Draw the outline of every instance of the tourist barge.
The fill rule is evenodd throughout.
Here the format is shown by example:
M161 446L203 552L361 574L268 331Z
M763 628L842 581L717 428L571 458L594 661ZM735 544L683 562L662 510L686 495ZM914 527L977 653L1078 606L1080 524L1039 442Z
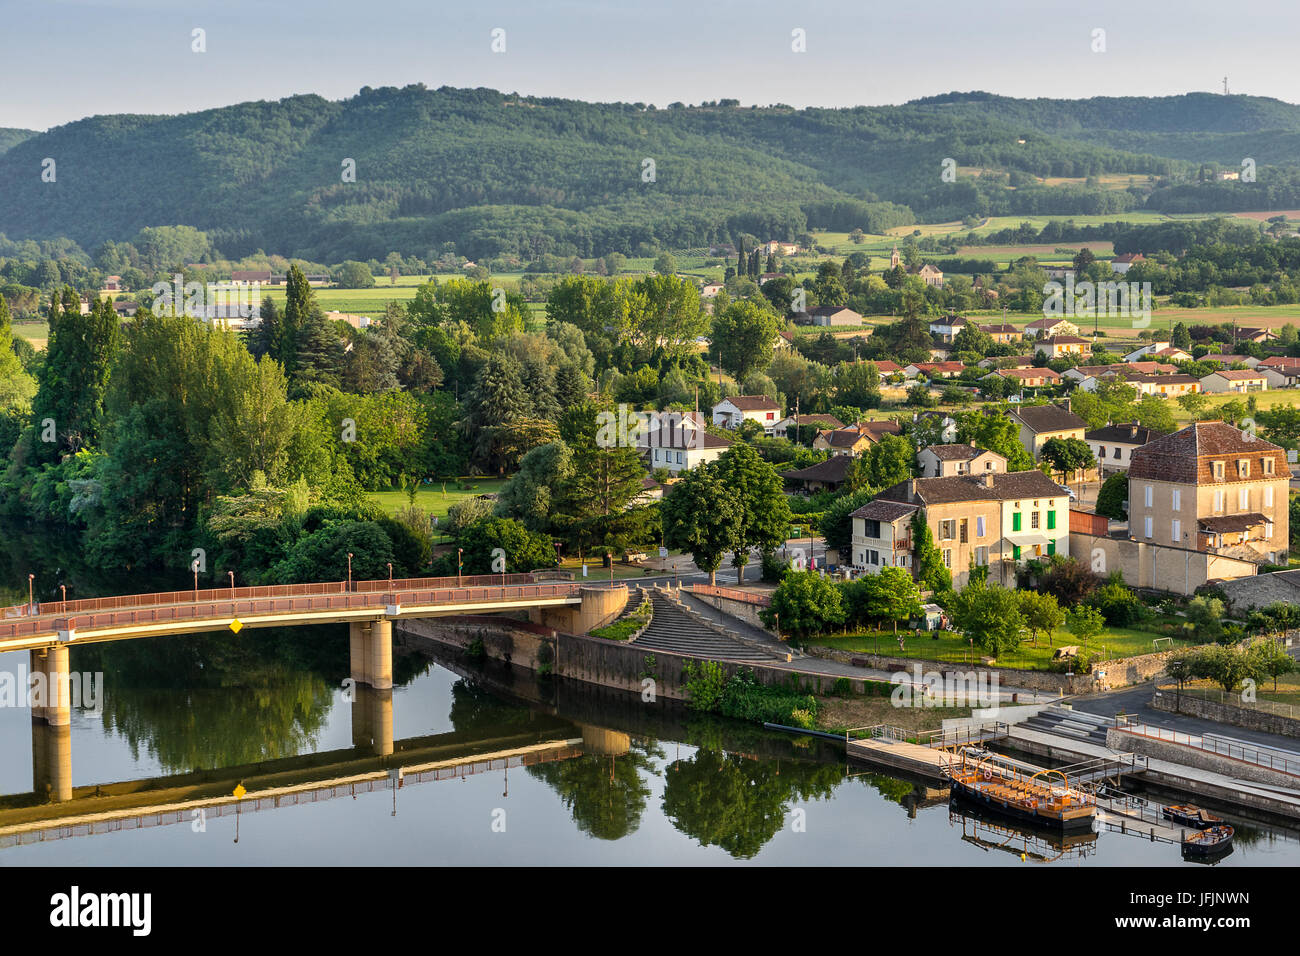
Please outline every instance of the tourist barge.
M1057 770L1038 770L1031 774L1014 764L988 752L971 753L963 748L944 768L953 798L1004 816L1063 833L1089 832L1095 829L1096 805L1094 796L1071 786L1065 774Z
M1201 860L1214 860L1227 855L1232 849L1232 842L1235 831L1229 824L1213 825L1205 829L1187 833L1184 837L1181 845L1183 857Z

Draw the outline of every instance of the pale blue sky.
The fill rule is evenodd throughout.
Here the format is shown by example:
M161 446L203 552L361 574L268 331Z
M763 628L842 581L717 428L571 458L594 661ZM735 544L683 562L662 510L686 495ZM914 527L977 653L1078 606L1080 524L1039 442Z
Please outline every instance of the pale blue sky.
M835 106L888 104L942 92L979 89L1014 96L1166 95L1198 90L1220 91L1225 73L1233 90L1300 102L1300 75L1293 41L1300 33L1300 4L1292 0L1168 0L1156 3L1056 0L893 0L811 0L805 4L764 0L465 0L453 3L409 0L0 0L4 61L0 71L0 125L41 129L104 112L175 113L311 91L338 100L365 86L482 86L537 95L656 103L736 98L743 103ZM191 31L198 26L207 32L207 53L191 53ZM506 53L490 52L490 31L506 29ZM791 52L791 30L806 30L807 53ZM1106 53L1091 52L1092 30L1106 30Z

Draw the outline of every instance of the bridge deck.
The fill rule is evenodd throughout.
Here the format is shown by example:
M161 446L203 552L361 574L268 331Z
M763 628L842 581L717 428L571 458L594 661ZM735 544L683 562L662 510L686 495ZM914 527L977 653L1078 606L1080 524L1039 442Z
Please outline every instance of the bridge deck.
M0 651L38 648L69 640L90 641L219 630L236 620L248 627L426 617L467 612L581 603L581 590L605 586L576 582L519 581L497 575L473 578L437 578L354 582L350 591L346 582L136 595L0 609Z

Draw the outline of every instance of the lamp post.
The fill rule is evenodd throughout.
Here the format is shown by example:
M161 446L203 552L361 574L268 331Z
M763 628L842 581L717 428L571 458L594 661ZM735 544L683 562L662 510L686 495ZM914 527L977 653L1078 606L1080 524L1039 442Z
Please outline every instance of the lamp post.
M232 600L234 597L234 592L235 588L234 579L234 574L233 570L228 571L230 581L231 594Z
M66 585L60 585L61 593L61 601L66 604Z
M29 582L29 610L34 607L34 596L33 592L34 582L34 574L30 572L28 576Z
M463 548L458 548L458 572L457 576L458 580L458 587L462 586L463 555Z
M352 587L352 563L353 553L349 552L347 555L348 562L347 581L347 590L351 593Z
M392 573L392 563L388 561L387 565L388 571L388 581L390 588L390 592L392 589L393 582Z
M194 600L197 604L198 598L198 575L197 564L193 568L194 582Z

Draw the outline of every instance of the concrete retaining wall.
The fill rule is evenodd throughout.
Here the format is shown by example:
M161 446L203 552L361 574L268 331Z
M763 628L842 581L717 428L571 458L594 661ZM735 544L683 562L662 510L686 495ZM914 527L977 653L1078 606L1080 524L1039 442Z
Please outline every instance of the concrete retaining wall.
M767 627L761 620L759 616L760 606L754 604L712 595L698 593L684 589L682 593L690 595L694 598L742 621L776 636L775 630Z
M1069 553L1094 569L1106 574L1119 570L1128 586L1166 591L1189 596L1200 586L1213 579L1233 579L1254 576L1259 569L1252 563L1211 553L1125 538L1093 535L1076 531L1071 527Z
M1156 690L1153 695L1151 706L1155 709L1177 713L1267 733L1300 738L1300 720L1256 709L1207 700L1166 690Z
M655 696L675 700L686 700L685 665L695 658L661 650L653 650L593 637L555 632L553 638L515 628L507 618L485 618L482 624L444 623L438 618L401 620L394 630L406 640L426 640L465 651L476 641L481 641L485 656L534 670L610 688L642 694L651 686L645 682L652 679ZM802 693L831 693L837 679L832 676L800 674L762 664L718 662L727 676L750 669L760 683L771 686L797 687ZM870 678L850 679L854 693L865 694L866 685L881 683Z
M1107 732L1107 746L1114 750L1134 753L1239 779L1268 785L1295 788L1297 784L1297 777L1244 761L1192 747L1131 733L1121 728L1110 728Z

